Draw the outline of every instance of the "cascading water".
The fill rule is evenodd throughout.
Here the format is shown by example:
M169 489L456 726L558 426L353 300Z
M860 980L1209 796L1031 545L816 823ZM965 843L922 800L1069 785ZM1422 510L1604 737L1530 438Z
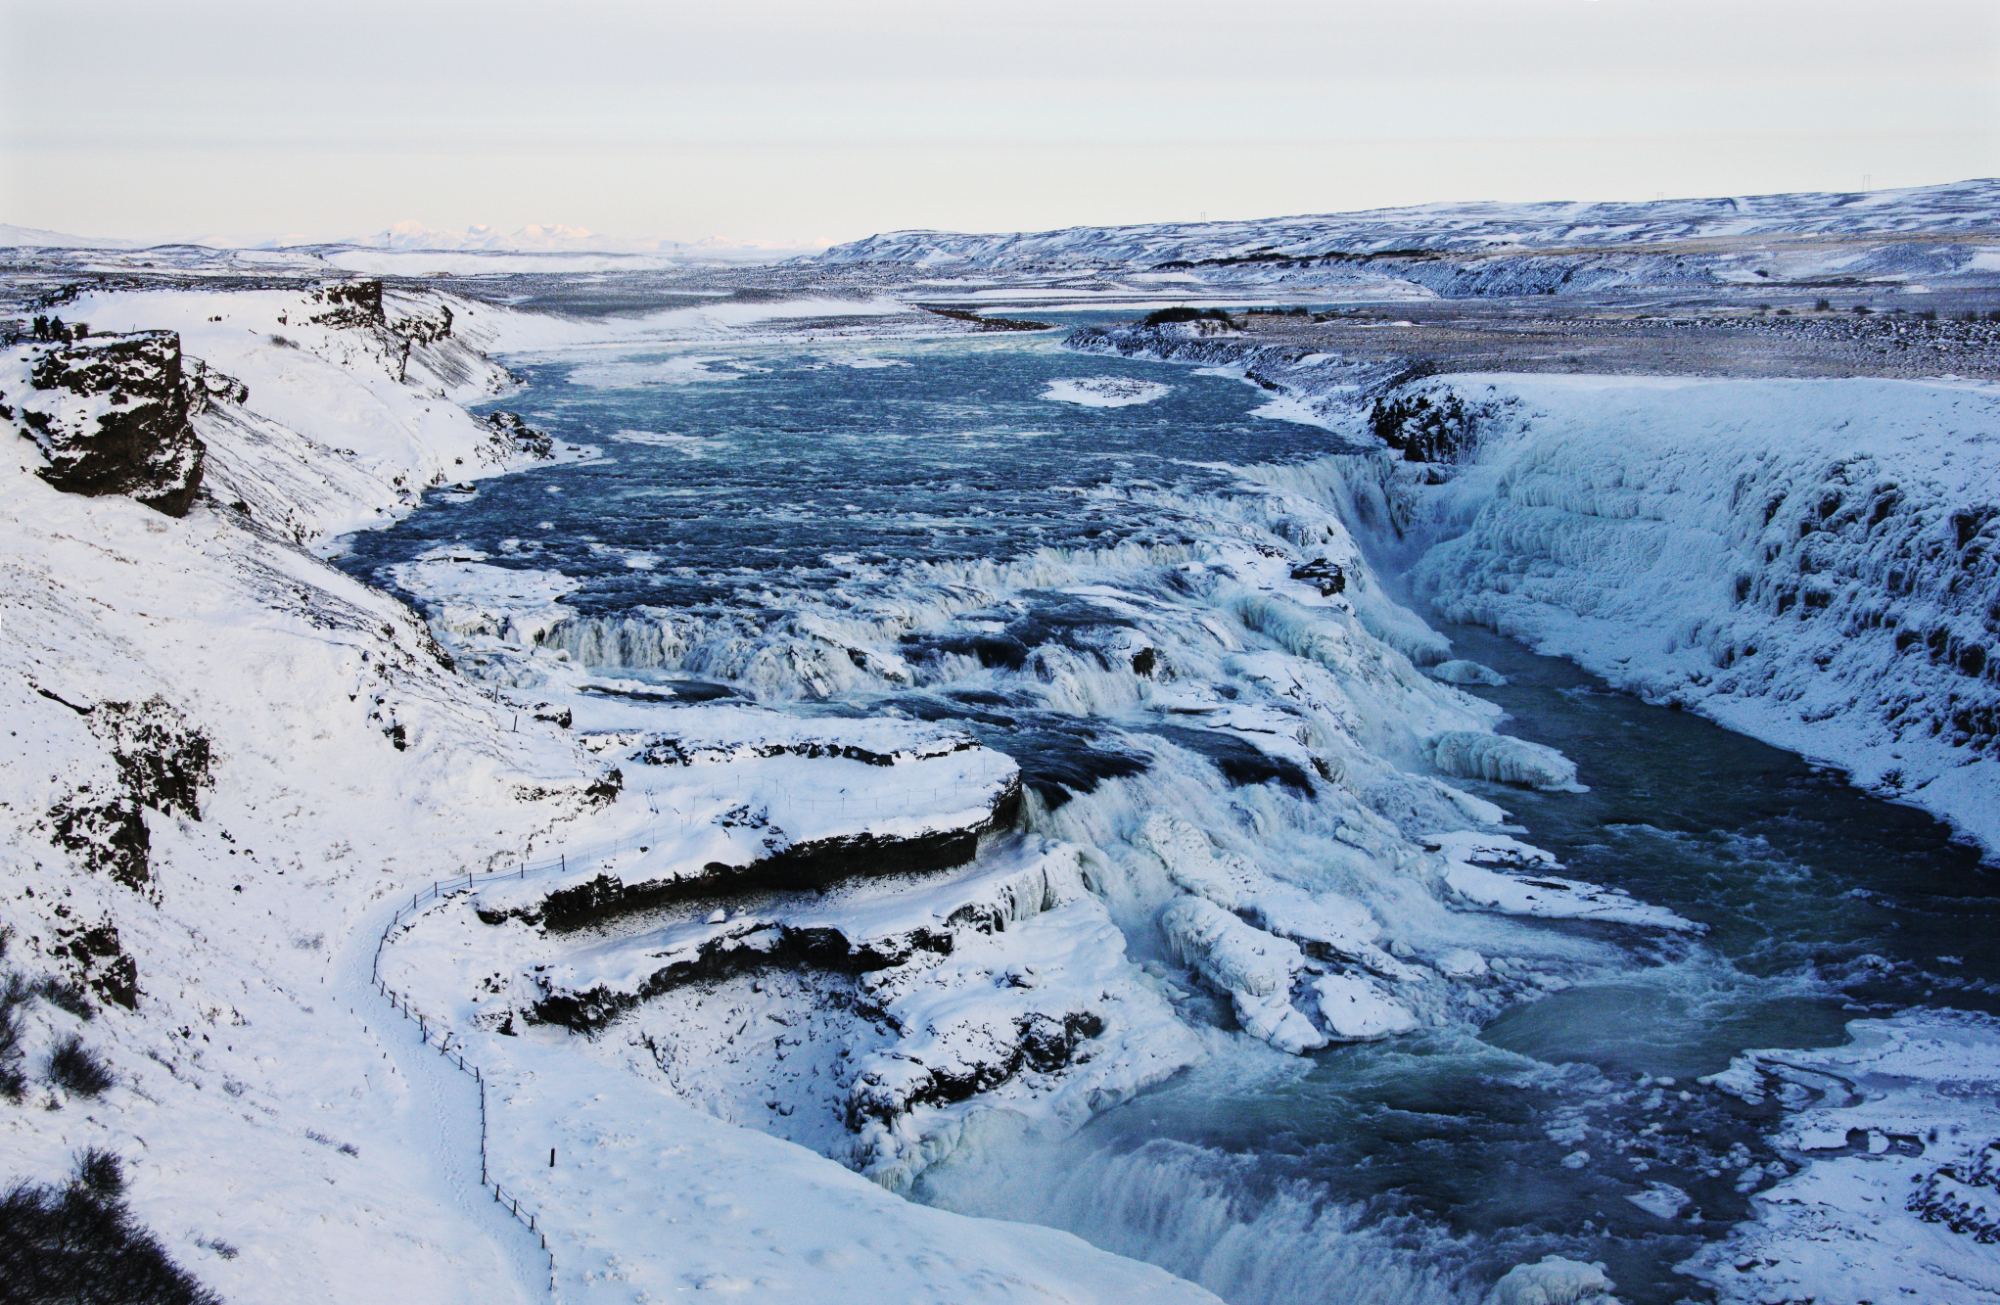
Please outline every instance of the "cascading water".
M1202 1282L1233 1302L1473 1301L1507 1266L1553 1252L1606 1263L1629 1301L1678 1300L1690 1286L1671 1266L1749 1212L1748 1195L1787 1169L1761 1139L1762 1115L1696 1082L1744 1047L1827 1043L1857 1011L1928 1001L1987 1004L2000 975L1978 948L1995 908L1975 861L1926 818L1869 801L1783 755L1695 720L1606 693L1581 674L1473 629L1434 630L1389 598L1353 540L1392 513L1338 433L1254 416L1258 396L1233 378L1064 353L1041 338L823 345L772 343L522 363L529 386L506 405L608 458L443 494L395 529L355 537L351 570L405 579L448 623L450 594L424 591L407 564L443 553L566 578L560 607L521 624L522 640L678 699L736 693L804 715L896 715L952 723L1020 761L1037 831L1086 847L1090 883L1212 1052L1203 1066L1061 1138L1014 1134L996 1117L919 1180L916 1195L954 1209L1051 1223ZM1352 984L1392 986L1405 1035L1311 1051L1313 1034L1189 980L1184 943L1158 924L1162 901L1228 898L1236 916L1289 924L1345 959ZM1477 825L1483 800L1499 804L1570 869L1709 927L1705 939L1629 925L1516 919L1449 908L1416 857L1423 834ZM1538 788L1432 776L1439 738L1481 735L1506 710L1517 733L1567 753L1587 793L1554 773ZM1412 667L1449 649L1505 673L1507 684L1450 689ZM1394 986L1415 957L1480 974L1481 984ZM467 671L519 684L524 662L473 658ZM1287 597L1258 576L1307 585L1339 606ZM1537 781L1532 765L1488 773Z

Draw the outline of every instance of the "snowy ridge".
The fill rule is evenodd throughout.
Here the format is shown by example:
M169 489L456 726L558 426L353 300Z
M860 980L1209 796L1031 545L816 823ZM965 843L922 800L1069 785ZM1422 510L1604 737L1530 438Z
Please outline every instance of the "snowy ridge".
M1941 232L1994 234L2000 201L2000 180L1982 179L1929 187L1861 193L1818 193L1653 202L1437 204L1343 214L1248 221L1073 228L1041 233L978 235L931 231L891 232L835 247L816 257L827 263L891 262L947 269L1021 270L1072 267L1115 267L1144 271L1172 263L1358 255L1392 255L1417 250L1473 254L1511 249L1598 248L1770 234L1833 236Z
M177 1260L232 1301L542 1299L544 1263L478 1183L477 1086L391 1021L382 1029L366 975L379 898L447 870L503 865L615 798L616 777L559 725L514 710L450 671L430 633L407 608L327 567L304 546L407 510L421 488L522 466L521 452L451 401L502 385L505 374L437 328L503 313L427 295L359 316L310 293L97 295L83 307L94 324L182 327L190 352L238 382L194 421L220 471L185 519L168 518L126 498L64 495L35 476L39 453L24 439L1 469L10 548L0 587L7 615L0 681L22 765L5 770L3 864L18 893L0 904L9 968L79 977L101 1009L94 1021L42 1002L26 1013L30 1099L0 1108L9 1175L52 1176L86 1143L127 1157L132 1207ZM562 1052L553 1079L584 1093L549 1117L526 1114L524 1047L481 1077L503 1073L507 1121L493 1136L530 1139L494 1169L538 1211L568 1210L565 1299L597 1299L640 1246L677 1273L686 1245L649 1223L611 1236L594 1201L632 1202L614 1182L579 1192L534 1169L534 1143L553 1132L570 1155L598 1144L565 1131L618 1111L707 1154L748 1157L725 1167L744 1199L796 1209L800 1192L824 1192L823 1229L843 1229L863 1209L874 1251L770 1239L697 1277L785 1291L804 1273L813 1299L875 1299L916 1284L954 1299L1203 1300L1206 1294L1053 1233L964 1233L980 1225L909 1205L802 1149L714 1124L621 1073L594 1080L586 1063ZM49 1046L75 1032L109 1061L116 1083L87 1108L32 1069ZM691 1176L668 1152L641 1182L649 1207Z

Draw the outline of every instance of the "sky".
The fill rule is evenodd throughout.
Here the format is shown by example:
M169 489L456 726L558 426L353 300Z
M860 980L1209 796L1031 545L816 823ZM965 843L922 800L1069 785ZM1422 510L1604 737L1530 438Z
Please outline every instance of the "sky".
M0 0L0 223L115 238L357 239L407 220L440 230L558 224L619 236L821 244L893 229L1040 230L1084 224L1264 217L1449 200L1634 199L1918 185L2000 174L2000 3L1995 0L1143 0L708 0L339 0Z

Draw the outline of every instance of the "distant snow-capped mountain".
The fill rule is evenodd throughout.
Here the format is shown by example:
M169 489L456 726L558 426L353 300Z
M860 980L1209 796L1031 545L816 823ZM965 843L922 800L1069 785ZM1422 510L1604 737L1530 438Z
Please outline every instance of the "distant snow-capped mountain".
M97 249L132 249L144 247L146 242L120 239L80 237L52 231L0 223L0 248L74 248Z
M659 238L622 238L560 224L531 224L511 233L486 224L475 224L457 232L441 230L408 219L366 238L333 242L354 247L433 252L556 253L642 254L694 260L729 260L760 261L819 250L821 243L736 240L714 237L688 242Z

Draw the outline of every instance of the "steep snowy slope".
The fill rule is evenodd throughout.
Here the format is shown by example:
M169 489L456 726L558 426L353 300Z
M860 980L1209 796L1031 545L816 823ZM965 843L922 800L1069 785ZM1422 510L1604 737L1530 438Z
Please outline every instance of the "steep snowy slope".
M128 1161L134 1207L177 1259L231 1300L517 1297L519 1248L494 1239L508 1231L454 1190L449 1143L425 1084L399 1071L349 996L328 986L329 964L374 896L442 866L476 865L588 806L597 768L551 729L502 738L497 708L446 668L424 628L396 603L345 578L234 510L203 501L178 521L122 496L80 498L42 483L35 445L12 436L1 467L6 537L0 658L10 761L0 772L9 970L77 976L88 984L94 1020L42 1001L27 1009L26 1099L0 1107L8 1176L52 1178L82 1145L100 1145ZM283 366L318 383L372 393L380 410L373 478L271 485L259 501L283 502L295 520L353 519L396 478L425 474L418 458L396 465L392 438L423 448L423 393L290 349ZM105 1058L116 1081L101 1098L80 1098L44 1078L41 1058L58 1038L74 1034ZM260 455L238 432L275 424L247 409L196 416L218 460L245 469ZM433 459L484 446L482 428L463 414L425 450ZM247 355L230 360L275 398L282 378ZM322 420L290 438L309 453L337 436Z
M1463 377L1435 385L1494 417L1477 424L1477 455L1448 485L1422 492L1433 529L1456 536L1432 550L1416 569L1418 583L1450 618L1487 624L1581 663L1649 699L1683 704L1741 730L1853 770L1857 782L1941 814L1991 848L2000 847L2000 659L1992 655L2000 632L2000 512L1991 499L2000 478L2000 394L1985 386L1860 381L1677 382L1564 378Z

